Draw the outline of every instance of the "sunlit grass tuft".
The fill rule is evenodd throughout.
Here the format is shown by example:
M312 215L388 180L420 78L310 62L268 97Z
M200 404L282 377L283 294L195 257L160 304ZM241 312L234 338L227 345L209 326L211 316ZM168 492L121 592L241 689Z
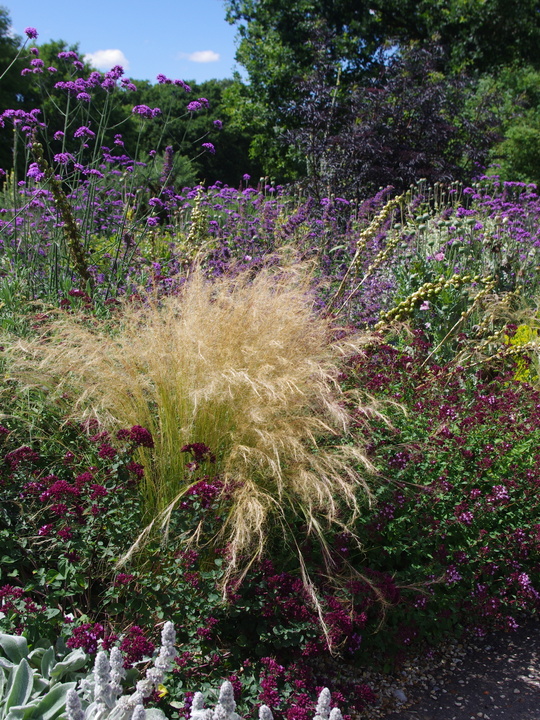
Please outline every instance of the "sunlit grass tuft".
M363 447L341 442L351 423L350 402L338 383L340 363L345 357L360 352L366 335L350 335L339 340L330 320L314 310L307 268L293 265L286 268L266 268L253 278L245 274L209 282L198 269L192 274L179 295L137 306L125 303L118 326L113 330L97 323L92 329L72 316L64 316L52 325L46 338L26 349L39 363L40 376L68 385L78 393L77 410L80 416L94 412L107 426L144 425L153 435L155 448L139 448L146 473L140 489L149 522L164 524L191 483L205 473L222 475L232 495L221 539L229 544L229 569L245 568L263 553L270 529L287 530L289 519L296 518L324 544L324 530L330 524L350 527L371 493L366 477L372 469ZM205 443L216 458L202 461L194 474L187 466L192 457L181 449L189 443ZM357 402L354 412L374 410Z

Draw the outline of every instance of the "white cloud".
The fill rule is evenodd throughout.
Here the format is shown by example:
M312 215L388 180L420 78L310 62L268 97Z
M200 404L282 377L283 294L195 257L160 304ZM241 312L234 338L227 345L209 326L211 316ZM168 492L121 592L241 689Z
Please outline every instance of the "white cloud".
M118 49L108 49L104 50L99 50L93 53L84 54L84 60L99 70L106 71L117 65L123 66L124 70L129 70L129 62L122 51Z
M200 63L204 63L215 62L220 60L220 55L212 50L206 50L202 51L197 51L192 53L188 55L188 59L192 62Z

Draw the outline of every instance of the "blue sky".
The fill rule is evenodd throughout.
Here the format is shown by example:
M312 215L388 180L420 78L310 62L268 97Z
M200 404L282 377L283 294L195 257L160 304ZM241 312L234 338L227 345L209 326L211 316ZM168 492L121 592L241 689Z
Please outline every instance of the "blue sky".
M200 82L213 78L231 78L234 70L242 70L234 62L236 29L225 21L225 10L223 0L102 0L93 0L87 4L70 0L0 0L0 4L8 9L14 33L22 36L26 26L35 27L39 34L38 43L53 40L65 40L68 44L79 43L80 52L91 56L93 64L102 72L119 63L125 68L127 76L140 80L146 79L154 82L157 74L162 73L173 79L193 80Z

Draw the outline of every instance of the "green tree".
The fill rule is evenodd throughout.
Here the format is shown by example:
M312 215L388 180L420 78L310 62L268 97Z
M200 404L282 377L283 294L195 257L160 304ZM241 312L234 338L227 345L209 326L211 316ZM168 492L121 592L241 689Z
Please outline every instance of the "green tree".
M12 36L10 32L11 22L8 10L0 5L0 75L1 79L0 86L0 114L8 109L28 109L24 102L27 87L29 83L28 79L20 76L24 65L24 53L22 53L23 45L21 38L17 36ZM0 167L7 169L13 165L12 135L4 130L0 135Z
M185 162L189 162L195 177L210 184L218 180L235 186L242 181L242 176L247 173L255 177L262 172L261 166L249 157L250 136L246 128L232 121L231 98L227 93L234 85L233 80L210 80L200 84L189 82L189 94L180 86L168 83L154 85L137 83L139 88L135 101L162 109L162 115L151 123L141 139L139 159L144 160L150 151L164 152L166 147L172 147L176 158L184 158L184 163L178 166L186 172ZM202 98L204 102L199 110L190 113L187 108L190 102L197 102ZM214 149L202 147L209 142ZM179 175L175 180L182 182Z
M331 86L340 74L341 92L352 90L359 83L364 84L379 74L381 65L402 49L415 45L423 46L435 41L444 49L446 60L441 72L450 77L466 72L473 78L507 65L530 63L533 67L540 68L540 0L302 0L292 3L288 0L226 0L227 19L238 26L240 39L236 59L246 68L249 78L248 96L257 120L252 126L252 155L259 148L265 147L266 170L281 170L272 159L280 154L277 138L294 127L294 118L286 109L299 100L298 87L309 77L317 63L320 35L324 33L325 65L333 68L333 76L325 78ZM241 112L245 120L250 115L245 102ZM293 174L290 164L285 173Z

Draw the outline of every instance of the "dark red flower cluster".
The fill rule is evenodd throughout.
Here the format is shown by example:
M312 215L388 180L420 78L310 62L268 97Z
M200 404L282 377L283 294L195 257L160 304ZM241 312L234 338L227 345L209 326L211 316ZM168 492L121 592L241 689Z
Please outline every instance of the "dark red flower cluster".
M151 641L147 639L142 628L134 624L127 632L119 647L124 656L124 667L129 668L135 663L146 657L151 657L155 649L155 645Z

